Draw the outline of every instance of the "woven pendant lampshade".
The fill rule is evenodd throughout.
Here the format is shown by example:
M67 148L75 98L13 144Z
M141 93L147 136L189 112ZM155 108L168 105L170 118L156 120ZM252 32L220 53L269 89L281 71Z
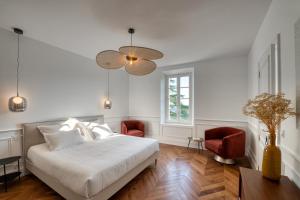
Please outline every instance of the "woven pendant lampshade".
M17 95L10 98L9 97L8 107L9 105L9 110L13 112L23 112L26 110L27 104L27 100L23 97L19 96L19 65L20 67L19 60L19 49L20 51L19 44L19 36L23 34L23 30L17 28L13 28L13 31L17 34L18 38L18 47L17 64Z
M142 76L153 72L156 68L156 64L153 61L142 59L141 60L137 60L137 61L125 66L125 70L130 74L138 76Z
M97 64L101 67L107 69L116 69L121 68L124 66L126 71L130 74L140 76L146 75L153 72L156 68L156 64L152 60L160 59L163 57L163 53L157 50L145 47L133 46L132 43L132 36L136 30L130 27L128 31L131 36L130 46L123 46L119 48L119 51L109 50L103 51L97 54L96 59Z
M163 57L163 54L159 51L149 48L144 47L132 46L122 46L124 47L120 47L119 50L120 52L131 57L136 57L145 59L149 60L153 60L160 59Z
M126 64L126 58L124 55L117 51L111 50L108 50L101 52L97 54L96 59L97 64L103 68L108 69L118 69L122 67Z

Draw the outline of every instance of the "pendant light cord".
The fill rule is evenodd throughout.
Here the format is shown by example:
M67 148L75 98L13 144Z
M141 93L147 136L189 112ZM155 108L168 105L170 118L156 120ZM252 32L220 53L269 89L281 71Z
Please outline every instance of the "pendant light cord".
M18 45L17 60L17 96L19 96L19 33L18 35Z
M132 47L132 41L133 35L135 31L136 30L132 27L131 26L128 30L128 32L130 35L130 44Z
M109 78L109 69L108 71L107 84L107 88L108 100L109 98L109 81L110 83Z

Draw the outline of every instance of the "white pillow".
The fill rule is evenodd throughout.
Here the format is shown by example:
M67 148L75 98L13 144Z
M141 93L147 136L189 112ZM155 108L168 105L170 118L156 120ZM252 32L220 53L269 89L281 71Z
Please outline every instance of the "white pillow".
M106 124L102 124L104 125L94 126L91 130L92 134L93 132L94 138L95 140L107 138L108 137L114 135L114 134L111 130L109 126Z
M94 125L92 124L90 127L92 128L99 127L108 132L113 134L113 132L110 127L109 127L107 123L103 124L100 124L98 123Z
M38 128L43 135L43 136L46 134L52 134L67 131L73 130L77 129L80 134L84 139L85 141L89 141L93 140L92 136L90 136L89 132L85 126L81 124L81 122L74 118L69 118L68 120L60 124L50 125L44 125L38 126Z
M56 133L60 131L68 131L72 130L76 128L76 124L78 123L78 120L73 118L71 118L66 121L60 124L46 125L37 126L37 127L43 135L46 134L51 134Z
M73 129L75 130L59 132L55 133L48 134L44 134L44 137L50 151L54 151L80 144L84 143L84 139L83 139L77 129Z
M85 141L93 141L94 139L94 137L92 133L91 132L84 123L86 122L78 122L76 126L77 127L80 129L80 132L83 137L84 137Z
M101 124L93 122L86 122L84 123L87 128L90 132L90 134L94 137L92 138L96 140L100 139L103 139L108 137L114 135L113 131L111 129L108 125L109 124Z

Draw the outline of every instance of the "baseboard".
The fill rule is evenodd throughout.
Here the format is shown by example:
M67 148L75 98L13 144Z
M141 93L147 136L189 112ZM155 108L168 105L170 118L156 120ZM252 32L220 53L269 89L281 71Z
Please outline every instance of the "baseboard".
M258 167L257 161L255 155L252 150L249 150L247 154L247 155L249 159L250 164L252 169L256 169L257 170L258 169L257 165Z
M173 145L177 146L186 147L188 146L188 140L178 139L172 139L163 137L156 135L147 135L147 137L151 138L156 139L160 142L158 143ZM190 148L198 149L198 144L195 142L191 142L190 144ZM204 142L202 145L203 145L203 149L206 150L204 146ZM201 150L201 145L200 148Z
M300 173L293 167L287 162L283 160L282 163L283 161L285 175L287 175L300 189Z

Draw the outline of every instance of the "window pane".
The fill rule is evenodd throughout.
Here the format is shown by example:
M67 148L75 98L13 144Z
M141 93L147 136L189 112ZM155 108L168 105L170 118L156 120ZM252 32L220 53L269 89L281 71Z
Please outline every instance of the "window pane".
M177 78L175 77L171 77L173 78L169 78L169 88L176 88L177 86Z
M180 74L172 76L172 75L167 77L167 86L166 90L168 94L166 98L167 98L167 103L166 108L168 109L167 112L166 116L167 120L178 122L186 122L190 120L191 119L190 112L190 97L191 99L190 86L191 80L189 75L185 74L182 75Z
M189 110L187 109L182 109L180 114L180 118L181 120L185 120L185 121L189 120Z
M169 110L169 119L177 119L177 97L178 93L177 90L177 79L176 77L174 78L170 78L168 79L169 83L169 94L168 98Z
M183 120L188 120L189 118L189 99L181 99L180 102L180 118Z
M180 98L189 98L189 88L180 88Z
M177 120L177 106L171 106L170 104L169 111L169 119L172 120Z
M177 95L177 89L169 89L169 96Z
M180 104L185 106L189 106L189 104L190 100L188 99L181 99L180 102Z
M182 76L184 77L180 77L180 87L189 87L189 76Z
M176 94L174 95L169 95L169 103L170 107L172 105L177 105L177 95Z

